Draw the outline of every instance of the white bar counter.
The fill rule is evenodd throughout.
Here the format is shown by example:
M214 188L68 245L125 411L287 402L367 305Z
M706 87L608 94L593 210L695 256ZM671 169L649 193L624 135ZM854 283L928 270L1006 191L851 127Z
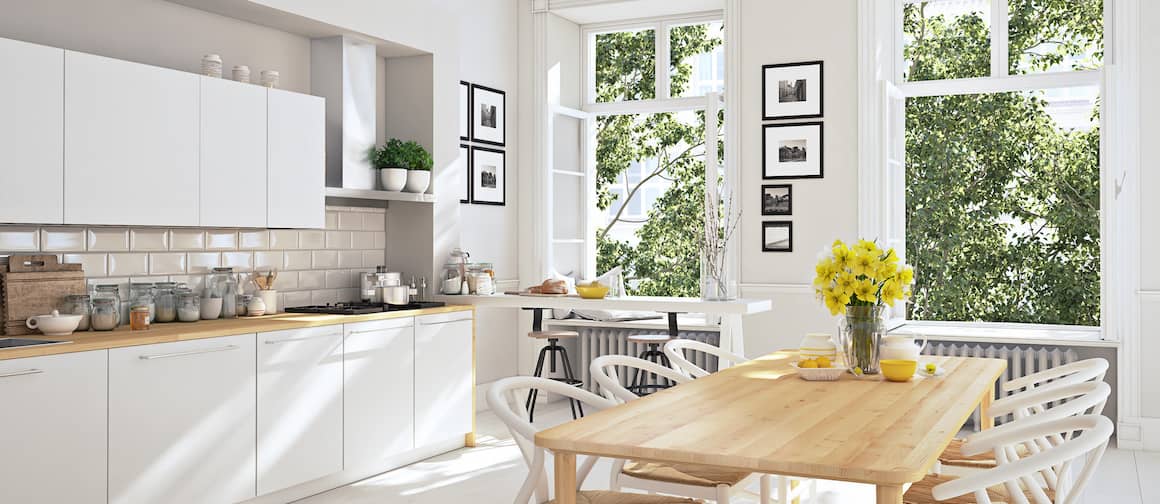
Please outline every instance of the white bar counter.
M669 314L671 320L675 320L675 313L697 313L722 316L720 344L721 348L745 356L742 323L743 316L772 310L772 302L767 299L739 299L724 301L712 301L688 297L661 297L629 296L599 299L583 299L576 295L558 296L535 296L508 294L489 295L440 295L435 299L451 304L473 305L477 308L511 308L535 310L540 313L545 309L573 309L627 311L652 311Z

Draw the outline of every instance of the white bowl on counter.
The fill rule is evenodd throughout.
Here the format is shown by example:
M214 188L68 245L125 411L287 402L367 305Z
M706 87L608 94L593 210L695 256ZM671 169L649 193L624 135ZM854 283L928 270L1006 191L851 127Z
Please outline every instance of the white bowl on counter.
M26 319L26 326L30 329L37 330L47 336L66 336L72 334L77 328L83 316L81 315L61 315L58 310L53 310L51 314L34 316Z

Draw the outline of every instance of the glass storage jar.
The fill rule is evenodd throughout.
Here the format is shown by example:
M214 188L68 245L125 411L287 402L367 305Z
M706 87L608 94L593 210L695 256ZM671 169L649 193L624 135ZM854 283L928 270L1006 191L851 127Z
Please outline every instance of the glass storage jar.
M175 282L159 282L155 284L155 291L154 300L155 304L154 321L159 323L172 322L177 319L177 299L175 291L179 285Z
M116 329L120 321L120 308L117 299L108 297L94 297L92 300L92 310L90 320L90 326L92 330L99 331L107 331Z
M457 263L447 263L443 269L441 292L446 295L456 295L461 293L463 282L464 284L464 272L461 265Z
M120 296L120 286L116 284L102 284L96 286L91 297L94 304L94 316L95 314L95 305L98 300L103 299L108 299L112 301L116 319L114 322L114 327L120 323L121 317L122 300ZM96 321L91 318L89 323L93 326L96 326ZM99 330L108 330L106 329L96 329ZM101 322L107 322L106 319Z
M231 267L219 267L213 269L206 279L205 298L212 300L221 298L220 318L234 318L238 315L236 307L238 290L238 280Z
M176 291L177 301L177 320L184 322L196 322L201 319L200 295L187 289L181 290Z
M90 322L92 310L92 303L90 295L68 295L62 303L60 310L60 314L77 315L81 315L82 317L77 327L77 331L88 331L90 328Z
M144 307L148 309L150 323L155 319L156 310L154 292L154 283L147 283L135 282L130 284L129 306L130 310L137 307Z

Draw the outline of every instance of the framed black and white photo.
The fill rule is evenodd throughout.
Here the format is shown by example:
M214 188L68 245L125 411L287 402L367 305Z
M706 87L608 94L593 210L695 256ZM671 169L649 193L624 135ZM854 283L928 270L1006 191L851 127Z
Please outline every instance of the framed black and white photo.
M471 123L471 97L470 84L465 81L460 81L459 86L459 135L460 139L465 141L469 140L469 127Z
M473 184L472 175L471 151L469 146L465 144L459 144L459 163L461 164L464 183L461 187L460 203L470 203L471 188Z
M506 170L505 153L501 150L482 147L472 147L471 158L471 182L470 194L471 202L477 204L506 205Z
M506 142L505 132L506 116L506 97L505 92L472 83L471 104L473 115L471 122L471 139L476 142L499 146L504 146Z
M762 248L763 252L793 252L792 241L793 237L791 221L768 221L762 223L763 227L762 234Z
M788 184L781 184L777 185L762 185L762 215L777 216L787 216L792 214L792 186Z
M818 61L763 65L762 70L762 94L763 120L818 118L823 117L823 61Z
M773 124L763 125L763 155L762 159L763 179L771 180L784 179L823 178L823 126L821 122L807 122L805 123Z

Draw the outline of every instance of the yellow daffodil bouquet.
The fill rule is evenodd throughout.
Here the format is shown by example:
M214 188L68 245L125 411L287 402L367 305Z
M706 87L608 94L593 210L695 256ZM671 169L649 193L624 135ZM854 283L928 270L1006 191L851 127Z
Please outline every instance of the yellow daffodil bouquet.
M866 306L893 306L896 302L909 300L915 273L911 267L900 262L899 257L893 248L882 250L874 241L860 240L851 247L841 240L836 240L828 251L821 254L815 269L816 275L814 282L815 292L832 314L837 315L847 307Z

